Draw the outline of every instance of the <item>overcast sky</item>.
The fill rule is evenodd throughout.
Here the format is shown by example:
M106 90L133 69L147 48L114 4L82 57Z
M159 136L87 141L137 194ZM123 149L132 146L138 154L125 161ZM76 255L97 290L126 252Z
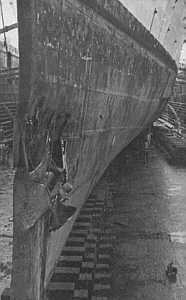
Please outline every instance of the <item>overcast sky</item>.
M3 7L3 11L5 26L12 24L17 22L17 13L16 4L16 0L1 0L2 2ZM8 42L12 44L13 46L17 48L18 44L18 38L17 29L15 29L7 33L6 34ZM2 18L0 15L0 28L2 28ZM2 33L0 36L1 41L2 40L4 40L4 37Z

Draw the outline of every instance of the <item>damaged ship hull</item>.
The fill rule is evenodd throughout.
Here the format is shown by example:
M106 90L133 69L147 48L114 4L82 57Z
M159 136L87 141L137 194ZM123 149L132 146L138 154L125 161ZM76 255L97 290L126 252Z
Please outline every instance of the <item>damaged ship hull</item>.
M39 300L45 298L45 291L56 261L59 256L79 210L93 187L113 158L136 136L155 119L167 100L171 95L176 73L176 66L174 62L164 49L153 37L118 1L78 0L59 1L55 0L18 0L19 41L20 53L20 90L17 117L15 148L15 162L17 170L14 185L14 234L12 288L15 300ZM69 203L78 210L59 230L49 231L50 221L50 197L44 177L47 170L47 163L53 154L51 150L56 141L56 132L60 132L60 140L63 144L63 151L62 156L68 180L73 186ZM42 165L41 172L37 178L31 175Z

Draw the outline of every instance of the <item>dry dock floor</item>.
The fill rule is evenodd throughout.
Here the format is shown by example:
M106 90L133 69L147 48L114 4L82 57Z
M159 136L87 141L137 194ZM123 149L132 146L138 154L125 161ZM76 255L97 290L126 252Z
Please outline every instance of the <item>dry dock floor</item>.
M5 287L9 286L10 282L11 275L12 253L12 245L13 225L13 221L12 217L13 213L13 170L2 166L0 168L0 296Z
M70 299L115 300L186 300L186 170L168 165L153 146L145 160L144 153L129 145L111 164L85 204L71 233L57 266L51 286L58 293L52 291L50 300ZM12 232L12 172L7 170L1 170L0 175L0 228L1 232L0 241L0 293L10 280L11 258L11 250L12 242L9 236ZM176 282L170 282L166 276L165 269L171 261L177 266L178 273ZM57 296L65 289L69 289L66 298Z
M110 191L112 194L110 204L113 208L111 214L107 218L107 222L112 228L116 238L113 248L112 264L111 269L112 278L111 282L112 294L110 299L115 300L182 300L186 299L186 169L180 169L169 166L157 152L153 147L148 156L148 162L144 163L143 153L139 153L129 158L129 163L125 163L126 151L115 160L107 171L107 179ZM171 282L167 279L165 271L167 266L172 261L178 269L177 282Z

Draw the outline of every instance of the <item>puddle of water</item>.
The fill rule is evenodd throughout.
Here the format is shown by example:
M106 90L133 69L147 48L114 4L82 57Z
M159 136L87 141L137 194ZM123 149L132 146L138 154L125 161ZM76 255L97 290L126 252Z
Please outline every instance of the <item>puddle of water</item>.
M116 185L112 187L113 195L113 213L109 220L113 226L116 239L116 245L113 256L113 273L112 282L114 294L117 300L125 300L140 299L147 300L151 299L156 300L173 300L177 299L182 300L186 300L186 203L185 199L186 193L186 170L181 170L171 167L154 152L154 160L149 162L148 166L133 164L135 167L130 169L130 173L122 172L112 180ZM178 269L178 275L175 283L170 283L166 277L166 269L171 260ZM130 268L131 264L134 268L133 275ZM126 269L126 262L130 265Z

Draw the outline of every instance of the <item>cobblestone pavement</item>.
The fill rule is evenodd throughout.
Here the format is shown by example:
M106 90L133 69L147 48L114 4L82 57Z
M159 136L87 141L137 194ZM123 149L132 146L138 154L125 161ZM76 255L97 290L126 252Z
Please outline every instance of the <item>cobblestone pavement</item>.
M120 155L112 164L107 172L108 182L111 195L110 199L111 213L107 220L116 236L116 240L114 248L112 267L112 300L186 300L186 183L186 170L169 166L153 148L148 155L148 163L144 164L144 158L138 157L144 153L139 153L134 157L127 156L126 152ZM172 260L178 269L177 282L170 282L166 276L165 270Z

